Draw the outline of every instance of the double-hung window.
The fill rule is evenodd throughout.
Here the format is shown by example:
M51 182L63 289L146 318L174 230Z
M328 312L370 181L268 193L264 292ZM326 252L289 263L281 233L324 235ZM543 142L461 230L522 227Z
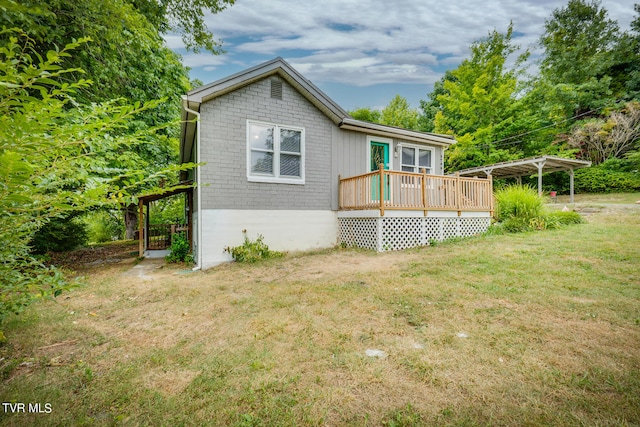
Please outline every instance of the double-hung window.
M408 172L421 173L424 168L427 174L433 174L433 149L424 147L402 145L401 148L401 165L402 171Z
M252 121L247 121L247 176L249 181L300 184L304 184L304 139L305 135L304 128Z

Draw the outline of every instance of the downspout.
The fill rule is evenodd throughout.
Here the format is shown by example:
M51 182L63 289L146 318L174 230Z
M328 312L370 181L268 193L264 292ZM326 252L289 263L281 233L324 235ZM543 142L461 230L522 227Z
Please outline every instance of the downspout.
M196 264L192 270L195 271L202 269L202 212L201 205L202 207L201 188L201 168L199 164L196 168L196 180L197 184L196 188L197 194L197 230L198 228L197 237L197 255ZM188 105L188 99L184 99L183 106L184 110L189 113L193 114L197 117L196 124L196 156L195 163L200 163L200 133L201 129L200 124L200 113L189 108Z

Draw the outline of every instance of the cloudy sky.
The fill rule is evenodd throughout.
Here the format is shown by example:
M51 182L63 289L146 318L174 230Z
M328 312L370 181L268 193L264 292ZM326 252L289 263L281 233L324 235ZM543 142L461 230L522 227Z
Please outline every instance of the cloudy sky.
M278 56L282 57L344 108L349 110L359 107L382 108L398 93L407 98L413 107L419 107L419 99L424 99L447 69L454 69L467 57L469 45L494 29L505 32L511 20L514 25L514 42L536 54L536 44L544 28L544 21L550 17L554 9L565 6L568 0L402 0L395 2L384 0L325 0L318 2L294 0L237 0L235 5L218 14L206 16L209 27L222 42L225 54L217 56L208 53L194 54L183 50L179 36L166 38L170 47L182 54L185 65L192 68L191 77L208 83ZM623 30L627 30L634 15L633 0L602 0L602 5Z

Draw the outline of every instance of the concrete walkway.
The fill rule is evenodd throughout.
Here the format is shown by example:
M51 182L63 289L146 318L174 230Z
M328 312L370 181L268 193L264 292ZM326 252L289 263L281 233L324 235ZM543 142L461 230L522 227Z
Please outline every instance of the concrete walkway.
M134 276L144 281L148 281L153 280L152 274L156 271L164 266L166 260L158 258L154 259L150 258L146 258L134 266L130 269L126 271L123 275L128 276Z

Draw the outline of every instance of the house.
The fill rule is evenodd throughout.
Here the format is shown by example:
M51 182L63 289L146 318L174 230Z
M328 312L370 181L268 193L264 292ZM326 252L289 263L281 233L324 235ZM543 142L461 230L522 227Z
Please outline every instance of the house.
M364 247L380 251L427 244L431 241L483 232L489 226L493 202L490 179L466 178L443 176L443 152L456 141L449 136L420 132L356 120L280 57L191 91L183 96L180 156L182 162L197 162L202 164L182 178L198 183L190 200L190 233L197 267L207 268L232 259L224 247L242 245L245 230L251 239L260 234L271 249L291 251L330 247L339 243Z

